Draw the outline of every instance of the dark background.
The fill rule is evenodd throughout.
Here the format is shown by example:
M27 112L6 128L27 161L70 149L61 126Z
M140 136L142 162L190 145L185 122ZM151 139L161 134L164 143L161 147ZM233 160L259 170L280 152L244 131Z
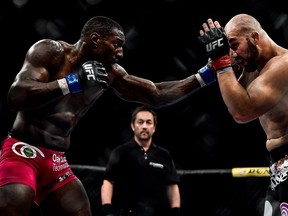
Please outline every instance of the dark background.
M6 102L7 90L21 67L26 52L33 43L43 38L62 40L72 44L77 42L82 27L87 20L96 14L108 16L119 22L124 28L127 41L124 48L124 58L121 63L129 73L157 82L182 79L197 72L197 70L206 64L207 59L201 48L197 38L201 24L209 18L220 21L223 26L233 16L239 13L248 13L256 17L275 42L284 47L288 47L287 16L287 9L285 1L251 0L227 1L140 0L16 0L5 0L0 3L1 48L0 111L0 138L4 139L13 122L15 114L8 109ZM268 157L265 147L266 137L257 120L244 124L235 123L223 103L217 83L204 88L177 104L157 110L159 122L154 139L158 144L170 150L178 169L196 170L201 169L229 169L235 167L247 167L268 166ZM122 101L108 90L76 127L72 137L72 144L67 156L71 164L105 166L111 150L131 137L129 122L132 109L139 104ZM189 176L182 177L183 191L184 208L191 208L191 200L198 200L192 204L207 212L203 215L226 215L246 215L245 212L262 211L263 205L259 198L263 196L268 179L262 179L255 183L254 179L244 179L232 180L222 176L193 177ZM101 183L93 173L89 172L81 175L92 199L99 201L99 188ZM246 191L251 191L248 198ZM251 196L257 194L257 199ZM222 196L220 203L218 196Z
M217 1L149 0L49 0L20 0L10 1L1 1L0 16L1 36L1 72L0 135L3 140L10 128L14 118L14 113L10 111L6 104L6 92L21 67L27 50L36 41L43 38L49 38L65 41L72 44L78 41L82 25L94 15L103 15L108 16L119 22L124 28L127 40L124 50L124 58L121 63L129 73L157 82L184 78L194 73L208 61L201 48L197 38L202 23L210 17L224 25L233 15L240 13L248 13L256 17L268 33L279 45L287 47L287 10L284 6L284 1L243 0L239 1ZM223 103L217 83L204 88L177 104L157 110L159 121L155 139L158 144L169 149L173 156L178 169L205 169L241 167L250 166L268 166L267 153L265 149L265 135L260 126L258 120L245 124L238 124L234 122ZM89 112L76 128L72 136L72 144L70 149L67 153L68 158L72 164L106 165L111 149L125 141L132 135L130 129L129 122L132 109L139 104L125 102L119 99L108 90Z

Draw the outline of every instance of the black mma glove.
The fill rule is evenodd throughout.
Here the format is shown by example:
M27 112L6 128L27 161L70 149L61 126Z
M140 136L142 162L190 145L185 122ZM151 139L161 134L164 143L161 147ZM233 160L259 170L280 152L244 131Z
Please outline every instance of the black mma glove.
M230 49L227 37L223 27L218 28L214 27L216 28L210 28L210 31L205 32L204 36L199 36L199 39L201 43L205 45L205 50L206 54L211 60L211 69L218 72L222 72L228 69L229 70L231 69L232 61L230 55Z
M179 207L175 207L170 209L170 213L169 216L180 216L181 215L180 212L180 208Z
M114 210L112 204L106 204L102 205L102 215L105 216L115 216L117 215Z
M83 64L79 72L68 74L65 78L57 80L60 87L64 95L70 93L74 94L83 91L83 90L91 87L100 86L104 89L108 89L109 82L108 75L103 65L100 63L96 61L88 61Z

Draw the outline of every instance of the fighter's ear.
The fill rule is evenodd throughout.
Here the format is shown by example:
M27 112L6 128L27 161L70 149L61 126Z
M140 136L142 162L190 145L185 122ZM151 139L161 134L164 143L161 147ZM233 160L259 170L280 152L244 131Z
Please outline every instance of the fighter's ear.
M254 30L251 34L252 41L256 44L258 43L259 37L259 33L255 31Z
M95 45L96 47L97 45L97 44L100 38L100 35L98 33L94 32L92 33L91 33L90 37L92 41Z

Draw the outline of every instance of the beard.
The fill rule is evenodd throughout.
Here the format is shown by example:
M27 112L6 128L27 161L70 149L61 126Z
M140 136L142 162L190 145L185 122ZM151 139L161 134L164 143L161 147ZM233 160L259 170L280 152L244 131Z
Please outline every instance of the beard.
M257 70L259 57L259 51L258 51L256 46L250 42L249 38L247 38L247 53L249 53L249 56L245 59L247 63L248 64L244 65L244 68L246 72L253 72Z

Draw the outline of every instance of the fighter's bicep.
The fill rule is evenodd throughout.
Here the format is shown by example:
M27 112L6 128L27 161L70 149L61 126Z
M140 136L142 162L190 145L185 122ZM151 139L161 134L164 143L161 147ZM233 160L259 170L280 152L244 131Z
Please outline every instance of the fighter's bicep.
M262 75L263 76L260 76L252 82L249 85L247 89L248 94L254 104L254 106L258 107L262 109L270 109L279 103L279 101L283 98L284 94L286 94L284 90L275 79L269 79L269 78Z
M146 79L131 75L126 75L120 79L114 80L113 84L111 86L115 94L123 99L130 101L139 102L147 102L148 99L150 95L155 93L156 88L155 84L151 81Z
M23 66L18 74L17 73L16 79L18 79L18 81L24 81L22 82L29 81L47 82L49 82L49 72L47 68L42 66L37 66L37 67L29 63L24 63Z

